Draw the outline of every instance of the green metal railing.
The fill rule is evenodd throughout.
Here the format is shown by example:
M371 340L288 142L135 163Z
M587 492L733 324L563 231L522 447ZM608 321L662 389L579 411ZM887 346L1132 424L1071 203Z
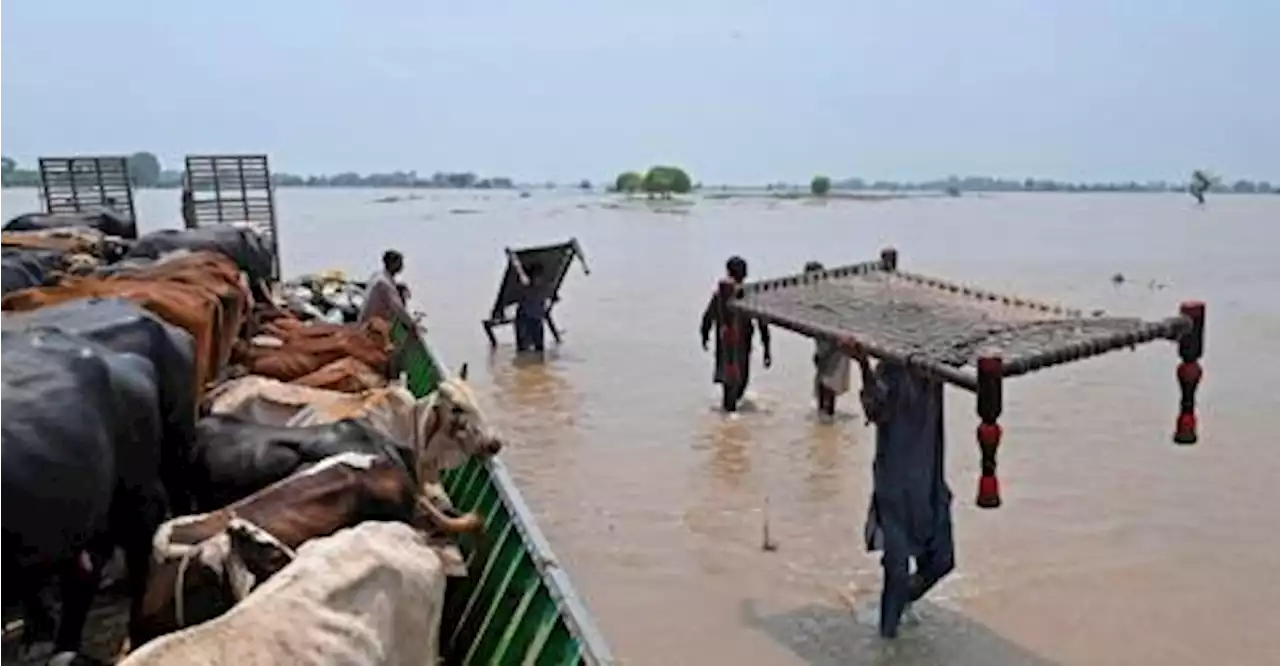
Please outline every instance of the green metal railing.
M441 651L445 663L467 666L484 664L561 665L575 664L604 665L614 661L589 612L576 595L567 574L562 570L503 463L496 457L485 461L473 460L443 475L443 484L457 510L479 512L484 518L484 530L460 545L468 565L468 578L450 579L441 628ZM419 398L432 393L448 373L417 331L400 322L393 327L392 336L398 345L397 366L407 376L409 389Z

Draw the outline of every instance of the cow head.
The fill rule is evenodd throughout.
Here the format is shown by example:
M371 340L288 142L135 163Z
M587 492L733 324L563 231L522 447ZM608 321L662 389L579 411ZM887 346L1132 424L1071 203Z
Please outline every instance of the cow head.
M473 456L485 458L498 454L502 447L502 439L486 420L475 393L466 382L465 371L457 377L443 380L433 394L421 402L422 409L419 415L419 432L423 434L421 449L418 453L420 478L424 481L434 481L438 470L457 466Z

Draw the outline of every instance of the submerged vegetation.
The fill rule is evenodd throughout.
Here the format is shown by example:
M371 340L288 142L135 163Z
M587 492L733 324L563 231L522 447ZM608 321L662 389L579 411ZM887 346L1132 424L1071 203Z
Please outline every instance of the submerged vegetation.
M655 165L642 175L636 171L628 171L618 174L614 182L614 191L627 194L633 194L643 191L651 198L658 196L669 199L674 194L687 194L693 190L693 183L687 172L678 167L665 165Z

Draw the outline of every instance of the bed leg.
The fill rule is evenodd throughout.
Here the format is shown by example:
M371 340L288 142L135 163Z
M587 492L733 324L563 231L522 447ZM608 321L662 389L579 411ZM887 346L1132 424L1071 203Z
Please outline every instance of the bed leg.
M562 345L562 340L561 333L554 321L549 311L545 314L544 319L545 323L548 329L551 333L557 345Z
M997 473L997 452L1002 436L1002 430L998 423L1002 410L1002 381L1003 363L1001 357L983 357L978 360L977 397L977 412L980 419L976 434L981 454L981 467L976 502L979 507L989 509L998 508L1002 504Z
M1176 375L1180 388L1180 407L1173 437L1175 443L1183 445L1195 444L1198 440L1197 423L1195 408L1197 389L1203 374L1200 360L1203 354L1204 338L1204 322L1205 306L1203 302L1189 301L1181 304L1180 313L1191 320L1193 326L1178 340L1178 353L1181 361L1178 365Z

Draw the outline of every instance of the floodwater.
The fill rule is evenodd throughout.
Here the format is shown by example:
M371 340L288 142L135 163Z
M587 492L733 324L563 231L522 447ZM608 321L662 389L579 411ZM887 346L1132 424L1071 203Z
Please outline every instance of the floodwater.
M1198 208L1183 194L1015 195L823 204L736 199L655 208L598 194L429 192L419 201L371 204L384 191L279 191L283 266L288 274L337 267L362 275L373 270L386 246L403 249L415 301L427 312L433 345L455 364L468 361L487 407L517 443L503 454L559 556L623 664L807 664L1264 664L1280 656L1276 571L1280 561L1280 345L1280 196L1218 196ZM715 412L710 359L698 345L698 317L728 254L748 257L754 277L796 272L810 258L834 265L871 259L892 243L905 269L1115 312L1163 318L1186 298L1208 302L1200 445L1181 449L1169 441L1177 404L1173 346L1158 343L1014 380L1007 390L1000 469L1006 506L991 512L973 507L978 458L972 395L948 391L949 480L956 495L958 571L917 607L918 619L892 644L875 639L873 604L879 585L878 560L860 549L874 440L847 395L836 425L820 425L811 414L810 341L777 331L772 370L754 372L754 409L731 421ZM555 314L568 335L544 366L517 365L508 340L491 354L479 323L490 306L503 265L502 247L558 241L577 236L586 251L592 274L573 269ZM146 191L139 195L144 228L177 225L178 192ZM4 216L35 208L33 191L4 191ZM778 550L760 548L766 517ZM1117 288L1109 278L1119 271L1129 280Z

